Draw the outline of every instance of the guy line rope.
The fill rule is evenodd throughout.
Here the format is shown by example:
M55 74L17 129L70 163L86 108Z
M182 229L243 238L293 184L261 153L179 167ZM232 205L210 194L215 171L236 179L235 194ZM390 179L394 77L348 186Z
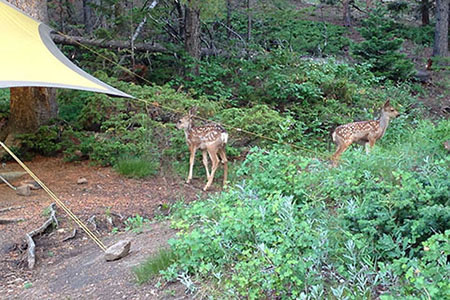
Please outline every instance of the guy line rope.
M0 141L0 145L9 153L26 172L45 190L48 194L67 214L71 219L75 221L75 223L79 225L94 242L105 252L107 248L103 243L80 219L75 215L72 212L45 184L17 157L4 143Z

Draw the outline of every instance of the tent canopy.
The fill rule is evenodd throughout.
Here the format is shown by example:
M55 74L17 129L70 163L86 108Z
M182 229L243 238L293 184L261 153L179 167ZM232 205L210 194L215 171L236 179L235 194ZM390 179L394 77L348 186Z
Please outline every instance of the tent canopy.
M0 88L33 86L63 88L83 90L104 93L112 96L129 97L133 97L116 89L106 84L85 72L68 60L57 47L52 40L50 36L52 29L46 25L31 18L15 7L3 0L0 1Z

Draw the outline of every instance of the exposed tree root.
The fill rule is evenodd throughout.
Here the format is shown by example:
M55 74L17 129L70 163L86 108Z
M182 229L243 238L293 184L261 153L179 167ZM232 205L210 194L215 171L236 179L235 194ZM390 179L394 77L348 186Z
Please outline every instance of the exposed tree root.
M62 242L64 242L68 240L72 239L76 236L77 232L77 229L73 229L72 233L70 233L72 234L68 236L63 239Z
M33 269L35 265L36 260L35 253L35 248L36 246L33 240L33 236L43 233L51 224L55 223L56 226L58 226L58 221L56 217L55 203L53 203L49 206L51 213L51 214L49 218L44 222L42 226L26 234L26 236L25 236L28 246L27 255L28 253L28 267L29 269Z

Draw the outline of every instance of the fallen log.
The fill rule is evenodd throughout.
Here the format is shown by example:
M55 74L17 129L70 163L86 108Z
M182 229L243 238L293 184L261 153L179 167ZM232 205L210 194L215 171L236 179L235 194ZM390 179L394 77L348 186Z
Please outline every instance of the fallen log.
M43 224L43 225L36 229L26 234L25 236L28 246L27 254L28 258L28 267L29 269L33 269L35 265L36 260L35 253L35 248L36 246L34 242L33 237L44 232L51 224L55 223L56 226L58 226L58 221L56 217L55 203L52 203L49 207L51 212L50 216Z
M130 41L126 41L114 40L110 41L106 40L92 39L76 36L65 36L57 34L52 34L52 38L54 42L59 44L79 46L80 44L89 46L93 46L102 48L115 49L131 49L131 45ZM133 43L133 51L150 52L155 52L164 53L169 52L167 48L157 43Z
M175 52L168 49L162 45L158 43L133 43L132 45L130 41L112 40L90 39L78 36L71 36L56 34L52 34L52 40L58 44L78 46L83 45L116 50L127 49L134 51L140 52L163 53L173 53ZM219 49L203 48L201 50L201 56L213 56L220 55L226 57L230 56L228 52Z

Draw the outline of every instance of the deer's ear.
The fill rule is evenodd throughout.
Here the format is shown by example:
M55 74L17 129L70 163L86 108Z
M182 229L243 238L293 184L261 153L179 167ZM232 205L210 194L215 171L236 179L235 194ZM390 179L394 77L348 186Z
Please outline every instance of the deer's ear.
M197 106L192 107L189 111L189 115L192 116L196 114L197 110Z
M384 105L385 108L390 106L390 100L387 100Z

